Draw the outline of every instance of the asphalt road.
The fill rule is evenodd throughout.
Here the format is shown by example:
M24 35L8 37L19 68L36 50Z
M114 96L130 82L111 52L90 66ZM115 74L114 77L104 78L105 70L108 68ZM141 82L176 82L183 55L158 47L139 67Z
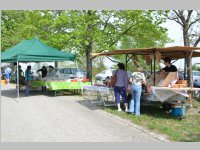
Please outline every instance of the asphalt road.
M7 86L3 85L2 87L1 108L1 141L4 142L163 142L168 141L162 135L158 135L150 132L134 124L127 120L118 117L108 113L104 111L99 107L97 107L88 100L83 98L84 97L70 95L53 97L53 96L44 95L41 93L36 92L32 92L29 97L24 97L24 93L21 93L21 97L18 99L16 99L16 92L13 85Z

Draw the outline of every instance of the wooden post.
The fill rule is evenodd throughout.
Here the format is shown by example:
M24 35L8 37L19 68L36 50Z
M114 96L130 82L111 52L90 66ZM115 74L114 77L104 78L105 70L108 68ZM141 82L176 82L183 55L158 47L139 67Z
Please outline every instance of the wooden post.
M187 66L188 77L189 83L188 83L191 88L193 88L193 83L192 68L192 55L193 51L191 51L191 52L188 59ZM190 104L192 104L192 91L188 91L189 99Z
M127 72L127 68L128 58L128 54L126 54L125 63L125 69Z
M154 56L154 85L155 87L155 82L156 78L155 80L156 73L155 75L156 71L155 73L156 65L156 49L153 50Z
M188 79L186 78L187 70L187 59L185 57L184 62L184 80Z

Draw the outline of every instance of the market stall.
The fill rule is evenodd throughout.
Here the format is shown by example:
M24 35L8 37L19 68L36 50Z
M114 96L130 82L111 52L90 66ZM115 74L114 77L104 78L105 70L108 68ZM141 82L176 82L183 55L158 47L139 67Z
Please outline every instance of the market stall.
M97 53L93 53L91 56L91 60L95 58L95 57L104 56L108 57L114 55L125 55L125 60L126 66L127 68L127 63L131 60L133 60L133 63L138 66L139 64L136 62L138 54L139 55L143 56L141 57L146 60L146 64L149 64L151 67L151 76L149 84L151 86L151 90L147 90L152 92L150 93L143 93L143 95L145 95L149 96L153 94L157 99L157 100L162 102L175 95L176 94L187 96L191 103L192 98L191 95L191 91L196 90L194 91L200 90L200 88L193 88L192 79L192 57L200 57L200 52L195 50L200 50L200 48L198 47L176 46L173 47L157 48L142 48L118 50L112 50L108 52ZM161 81L161 77L158 81L158 77L156 75L156 62L159 63L161 59L165 58L166 57L170 57L174 62L179 59L184 58L188 58L189 60L189 66L187 65L183 66L185 67L184 71L185 80L187 80L187 84L183 85L184 84L181 85L177 83L172 84L173 79L174 75L170 74L170 73L162 79L163 83L159 85L158 83ZM163 98L163 94L167 95L167 97ZM188 77L190 78L185 78ZM180 81L175 81L178 82ZM168 93L170 94L165 94Z
M16 62L17 64L17 75L18 73L18 67L20 62L26 63L27 62L49 62L64 61L68 60L69 61L75 61L76 55L74 54L58 50L47 45L43 43L37 38L34 38L30 40L24 40L18 44L9 49L8 49L1 53L1 62L12 62L10 63ZM55 86L51 86L52 84L44 82L45 81L33 81L33 86L41 86L51 84L48 86L53 87L52 89L56 90ZM19 78L17 78L17 84L16 82L17 88L17 97L19 97ZM72 83L69 86L68 84L68 88L71 87Z

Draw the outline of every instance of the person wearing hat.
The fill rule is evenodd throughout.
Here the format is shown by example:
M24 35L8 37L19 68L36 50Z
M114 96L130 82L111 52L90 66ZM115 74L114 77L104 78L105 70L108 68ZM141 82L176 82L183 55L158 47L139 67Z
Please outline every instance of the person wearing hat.
M120 102L120 95L121 95L124 102L125 110L127 113L128 109L128 102L127 97L126 93L127 95L128 81L128 76L126 70L125 72L125 67L123 63L118 63L118 67L119 69L115 72L116 78L116 83L114 85L115 103L116 102L118 109L118 111L121 111Z
M132 74L129 80L129 83L131 83L131 99L128 113L133 114L137 116L141 115L140 114L140 101L142 90L142 85L145 84L146 84L146 80L144 75L145 74L141 72L142 70L143 69L138 66L137 67L137 72L132 73Z

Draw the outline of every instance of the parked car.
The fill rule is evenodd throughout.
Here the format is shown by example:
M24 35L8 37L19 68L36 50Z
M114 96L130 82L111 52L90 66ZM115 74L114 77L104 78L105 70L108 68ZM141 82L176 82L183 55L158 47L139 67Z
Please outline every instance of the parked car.
M58 67L57 72L60 74L61 78L67 79L80 78L85 78L87 73L82 69L80 68L59 68Z
M111 77L115 74L116 70L117 69L108 69L106 70L105 70L95 75L96 80L104 81L106 78L107 77ZM128 77L129 79L132 73L129 71L127 71Z
M200 87L200 71L192 71L193 77L193 83L194 87Z
M116 70L114 69L108 69L106 70L105 70L95 75L96 80L98 80L102 81L106 79L106 77L112 77Z
M179 71L178 73L179 77L179 80L184 80L184 72L183 71Z

